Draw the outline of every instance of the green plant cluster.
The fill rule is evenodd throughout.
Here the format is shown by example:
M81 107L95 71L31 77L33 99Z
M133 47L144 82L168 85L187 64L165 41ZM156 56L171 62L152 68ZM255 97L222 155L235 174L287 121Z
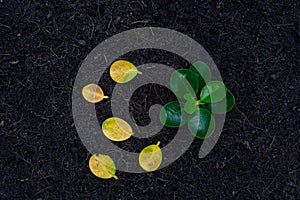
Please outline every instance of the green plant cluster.
M191 65L190 69L181 69L177 70L171 75L170 82L170 87L176 96L184 102L174 101L166 103L160 112L160 120L166 127L177 128L186 124L187 124L189 131L198 138L204 139L210 136L215 131L215 123L214 114L223 114L231 110L235 103L235 99L232 93L227 88L223 82L211 80L211 71L206 63L199 61Z

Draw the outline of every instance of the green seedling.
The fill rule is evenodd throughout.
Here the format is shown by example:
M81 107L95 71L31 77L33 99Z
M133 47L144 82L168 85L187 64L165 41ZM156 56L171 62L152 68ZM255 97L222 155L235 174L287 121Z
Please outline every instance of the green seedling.
M193 64L188 70L184 69L180 69L173 73L170 80L170 87L177 97L186 100L181 111L180 103L175 101L167 103L163 108L160 114L161 123L168 127L177 128L182 125L187 121L189 131L198 138L202 139L210 136L214 132L215 126L215 122L213 114L223 114L231 110L235 104L235 100L233 95L227 88L223 82L217 81L211 81L211 72L208 66L204 63L199 61Z

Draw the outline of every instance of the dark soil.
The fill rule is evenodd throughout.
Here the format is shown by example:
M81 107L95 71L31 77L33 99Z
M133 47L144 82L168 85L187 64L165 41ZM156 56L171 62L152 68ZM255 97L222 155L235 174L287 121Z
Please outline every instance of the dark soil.
M250 199L300 199L300 81L299 59L300 25L300 10L299 1L294 0L266 1L246 0L232 1L215 1L211 2L183 0L177 1L160 0L114 1L80 1L56 1L52 0L28 1L0 0L0 89L1 93L0 114L0 199ZM98 179L89 171L88 162L90 155L81 142L74 125L71 109L72 87L78 70L83 60L93 48L107 38L123 31L144 26L166 27L184 33L198 41L211 55L218 67L225 83L236 97L236 106L227 116L225 126L217 145L209 155L203 159L198 159L198 151L202 141L196 140L184 155L168 167L152 173L136 174L117 172L119 181ZM159 99L154 98L157 93L166 89L152 85L141 88L133 97L131 111L139 124L147 124L147 110L149 102L139 102L137 97L152 97L153 101L168 101L175 97L165 90ZM127 58L142 62L157 61L167 64L174 64L178 67L187 67L179 58L174 60L173 55L157 56L152 52L143 54L135 53ZM160 133L157 137L163 140L170 141L174 135L174 130L165 129L166 136ZM120 146L131 146L129 150L134 150L129 142ZM106 116L98 115L100 121ZM145 140L142 144L150 142Z

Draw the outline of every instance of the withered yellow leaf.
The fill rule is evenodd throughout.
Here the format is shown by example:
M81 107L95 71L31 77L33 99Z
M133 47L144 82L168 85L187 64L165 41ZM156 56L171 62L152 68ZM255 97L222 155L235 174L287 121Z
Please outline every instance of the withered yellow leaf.
M149 171L154 171L158 169L162 161L162 152L159 146L160 145L160 141L156 144L150 145L146 147L140 152L139 157L139 163L142 168L146 171L151 172Z
M111 65L110 70L110 75L113 80L118 83L125 83L130 81L138 74L143 74L139 71L138 71L136 67L131 62L124 60L117 60Z
M97 103L104 99L105 98L110 98L107 96L105 96L103 91L99 85L95 84L89 84L82 88L82 94L85 100L91 103Z
M106 119L102 124L102 130L105 136L109 139L113 141L122 141L126 140L131 137L132 134L133 136L133 132L131 127L127 122L120 118L114 117L113 117Z
M114 162L109 156L101 154L93 154L89 161L89 167L92 173L96 176L100 178L105 179L113 178L117 179L119 178L115 175L116 169Z

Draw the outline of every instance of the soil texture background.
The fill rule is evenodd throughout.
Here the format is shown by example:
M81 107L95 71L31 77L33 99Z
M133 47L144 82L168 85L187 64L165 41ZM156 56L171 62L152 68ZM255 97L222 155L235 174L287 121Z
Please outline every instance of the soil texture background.
M0 199L296 199L300 199L300 73L299 67L300 17L300 6L297 0L265 1L249 0L229 1L155 0L94 0L58 1L50 0L32 1L0 0L0 155ZM183 33L198 41L209 53L217 65L225 83L236 97L236 107L227 115L223 132L217 144L207 157L199 159L197 154L202 143L196 139L184 155L168 167L151 173L137 174L117 172L118 180L103 180L93 176L88 167L88 161L91 156L79 138L74 125L71 107L72 87L80 65L93 48L106 39L125 30L149 26L170 28ZM157 103L165 103L175 98L171 92L156 85L147 85L135 92L131 100L131 112L139 125L149 124L148 110L150 105ZM180 58L168 53L152 50L141 50L122 57L136 63L155 62L166 64L178 68L186 68L190 65ZM166 143L174 137L176 130L165 128L152 140L134 140L117 144L126 150L137 151L159 139ZM99 123L111 114L107 110L111 102L107 101L96 106ZM108 91L112 90L113 84L109 78L100 80L109 84L103 88Z

